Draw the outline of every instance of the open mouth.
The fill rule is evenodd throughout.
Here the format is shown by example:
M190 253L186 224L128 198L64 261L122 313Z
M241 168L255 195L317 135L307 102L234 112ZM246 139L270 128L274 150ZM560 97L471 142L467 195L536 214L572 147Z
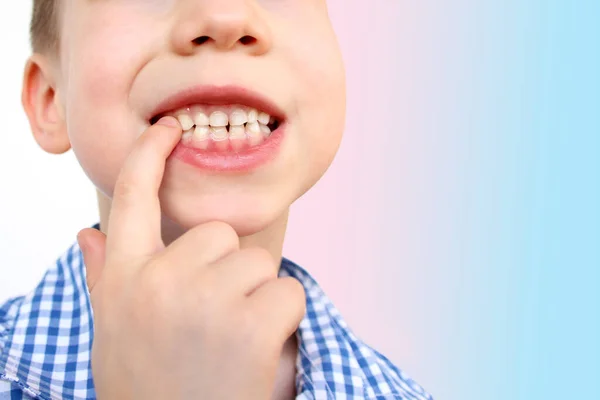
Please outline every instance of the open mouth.
M237 153L246 149L255 147L272 140L273 133L285 123L284 113L274 104L257 93L252 92L244 88L232 86L200 86L190 88L179 93L161 103L154 111L149 118L150 124L154 124L163 116L172 116L178 119L182 127L183 132L181 141L184 146L206 151L212 150L222 152L233 151Z
M266 141L281 124L281 119L273 116L264 111L240 104L228 105L202 105L198 104L181 108L176 110L158 114L150 119L150 123L154 124L163 116L172 116L178 119L183 131L181 140L185 145L202 150L218 150L222 151L233 150L240 150L244 148L257 146Z

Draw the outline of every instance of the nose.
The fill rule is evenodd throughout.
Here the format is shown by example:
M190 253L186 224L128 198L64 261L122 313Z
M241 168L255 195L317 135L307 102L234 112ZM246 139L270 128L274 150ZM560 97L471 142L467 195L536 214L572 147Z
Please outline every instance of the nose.
M268 51L272 44L270 29L254 0L180 0L179 14L173 28L172 44L176 52L185 55L193 54L201 47L211 45L219 50L226 51L238 47L252 55L260 55Z

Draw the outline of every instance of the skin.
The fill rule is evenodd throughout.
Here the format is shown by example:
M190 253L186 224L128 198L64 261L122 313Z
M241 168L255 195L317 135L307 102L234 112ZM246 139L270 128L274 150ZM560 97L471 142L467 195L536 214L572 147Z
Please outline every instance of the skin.
M87 277L94 317L94 336L91 361L96 394L99 399L268 399L291 399L295 397L294 380L296 370L287 368L290 356L296 357L290 340L307 309L303 286L292 277L277 278L277 264L268 251L260 247L240 248L240 239L231 226L223 222L215 221L195 226L166 247L162 241L160 225L161 206L158 193L167 157L182 132L174 118L167 118L148 129L136 143L120 174L115 187L107 235L93 229L81 231L79 236L87 271L101 274Z
M166 155L161 171L156 195L160 205L156 250L170 245L196 228L216 220L231 227L239 239L239 250L261 248L275 260L280 260L290 205L318 181L332 162L341 140L345 115L345 78L341 55L323 0L63 0L60 12L60 42L58 52L33 53L25 68L22 101L37 143L47 152L59 154L72 148L82 168L97 188L102 236L88 231L81 235L93 267L89 274L91 281L99 280L109 250L106 246L107 235L110 242L110 216L124 166L150 125L145 116L167 96L195 84L238 85L257 91L273 101L285 112L288 127L280 152L274 161L250 173L227 174L203 172ZM141 163L136 167L151 173L154 167ZM198 45L193 40L205 35L210 39ZM133 235L141 235L139 226L130 229ZM254 41L239 41L243 36L251 36Z

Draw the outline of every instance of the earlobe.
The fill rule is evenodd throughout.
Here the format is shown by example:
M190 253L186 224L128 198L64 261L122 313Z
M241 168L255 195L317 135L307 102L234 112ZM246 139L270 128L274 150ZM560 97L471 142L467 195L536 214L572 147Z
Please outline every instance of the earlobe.
M33 54L28 60L24 71L22 91L22 104L28 118L33 135L39 146L47 152L54 154L60 154L70 150L70 143L66 128L62 106L56 88L56 81L49 60L40 54Z

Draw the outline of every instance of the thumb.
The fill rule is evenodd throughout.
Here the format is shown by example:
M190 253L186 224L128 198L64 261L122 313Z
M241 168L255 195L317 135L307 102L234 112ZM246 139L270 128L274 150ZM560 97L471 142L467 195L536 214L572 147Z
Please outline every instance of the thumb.
M77 239L83 255L86 272L86 281L90 294L101 275L105 262L105 253L106 235L97 229L91 228L85 228L78 233Z

